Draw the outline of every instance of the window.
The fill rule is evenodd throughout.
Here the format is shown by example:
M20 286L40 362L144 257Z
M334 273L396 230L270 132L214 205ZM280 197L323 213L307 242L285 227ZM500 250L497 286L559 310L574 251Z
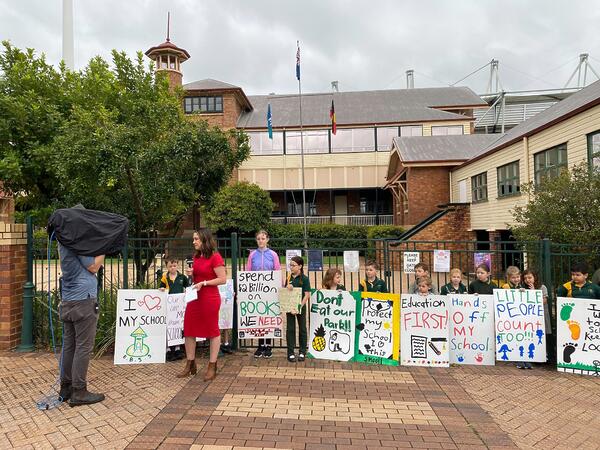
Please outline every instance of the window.
M520 193L520 184L519 161L516 161L497 168L498 192L498 197L502 197L514 195Z
M388 151L391 149L392 143L393 138L400 136L399 132L399 127L376 127L377 139L377 151Z
M206 97L184 97L184 113L190 113L197 112L206 113L223 112L223 100L222 96L216 96Z
M487 172L485 172L474 176L471 178L472 198L472 202L474 203L482 201L487 200L488 197L487 192Z
M535 184L538 185L547 177L555 177L559 175L561 171L567 168L567 144L562 144L538 153L534 155L534 174Z
M248 132L250 140L251 152L254 155L264 155L283 154L283 132L277 132L273 131L273 139L269 139L268 132Z
M400 129L400 136L406 137L407 136L422 136L423 134L423 130L421 125L415 126L411 125L409 126L401 126ZM458 133L461 134L463 133Z
M328 130L308 130L303 131L304 145L304 153L308 154L329 153L329 134ZM300 132L292 131L294 132L286 132L286 154L300 154L301 152Z
M458 202L461 203L466 203L467 201L467 181L468 180L464 179L458 182L458 196L459 194Z
M588 157L590 168L596 169L600 170L600 130L592 133L587 136L588 152Z
M373 128L340 129L338 127L336 135L331 134L331 149L332 153L351 152L366 152L375 150L375 144L374 140L375 136ZM389 144L391 147L391 140Z
M455 126L432 126L431 130L432 136L449 135L460 135L464 134L464 130L462 125L457 125Z

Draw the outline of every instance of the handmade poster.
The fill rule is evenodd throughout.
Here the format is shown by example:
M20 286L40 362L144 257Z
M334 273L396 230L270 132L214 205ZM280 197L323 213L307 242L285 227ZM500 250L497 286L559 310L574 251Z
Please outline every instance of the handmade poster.
M185 294L173 294L167 296L166 302L167 308L167 345L171 346L184 344L183 326L185 310L187 303L185 300Z
M450 314L450 362L457 364L482 365L495 365L495 335L493 307L495 298L491 295L448 294L447 298Z
M434 259L433 268L433 272L449 272L450 270L451 253L450 250L433 250L433 261Z
M543 297L542 290L494 289L495 332L496 336L496 360L508 361L546 362L546 342Z
M342 361L350 361L354 357L355 349L355 341L356 305L361 293L335 290L315 290L312 294L310 302L310 324L308 328L309 348L309 356L315 358Z
M400 341L399 336L400 323L399 319L400 313L400 299L398 294L361 292L362 296L357 313L357 347L355 360L363 362L390 365L398 365Z
M289 264L292 257L297 256L303 257L302 256L302 250L296 249L290 249L286 250L286 269L289 273L290 269Z
M227 279L226 283L218 286L221 299L221 303L219 315L219 329L233 329L233 317L234 295L234 287L232 279Z
M420 262L420 252L403 252L403 269L405 274L410 274L414 273L414 266Z
M491 254L489 253L474 253L474 270L481 264L486 264L490 271L492 270L491 259Z
M400 356L402 365L415 366L449 367L449 311L446 296L434 295L425 296L404 294L401 298L401 345Z
M344 272L359 272L359 251L344 251L343 255L344 261Z
M308 271L323 271L323 250L307 250L308 262Z
M570 373L600 376L600 299L566 298L558 297L557 302L557 370Z
M281 285L281 271L239 271L237 277L238 327L238 335L240 339L259 338L282 338L282 320L278 296L279 289Z
M117 297L117 312L115 336L114 364L135 364L164 363L166 350L167 310L166 299L168 293L154 290L119 289Z
M302 288L294 288L291 290L281 287L283 288L279 288L279 297L280 309L282 313L289 313L298 314L301 308Z

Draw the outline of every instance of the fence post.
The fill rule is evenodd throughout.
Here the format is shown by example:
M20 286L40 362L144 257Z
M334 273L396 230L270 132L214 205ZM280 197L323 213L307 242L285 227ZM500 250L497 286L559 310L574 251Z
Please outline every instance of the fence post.
M23 287L23 312L21 334L21 342L17 349L20 352L30 352L34 350L33 339L33 300L35 287L33 283L33 228L32 217L28 216L26 220L27 246L26 261L27 259L27 279Z
M125 244L122 250L123 264L123 284L122 288L124 289L128 289L128 240L126 240Z
M237 303L237 277L238 255L238 236L236 232L231 232L231 256L232 272L232 276L234 291L233 316L232 343L232 348L237 351L238 345L238 326Z

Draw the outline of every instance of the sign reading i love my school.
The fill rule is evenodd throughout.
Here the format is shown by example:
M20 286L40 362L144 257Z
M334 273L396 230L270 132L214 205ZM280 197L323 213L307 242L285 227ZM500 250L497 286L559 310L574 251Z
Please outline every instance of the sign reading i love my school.
M166 350L167 308L167 293L156 290L119 289L117 299L117 314L115 336L114 364L133 364L164 363Z

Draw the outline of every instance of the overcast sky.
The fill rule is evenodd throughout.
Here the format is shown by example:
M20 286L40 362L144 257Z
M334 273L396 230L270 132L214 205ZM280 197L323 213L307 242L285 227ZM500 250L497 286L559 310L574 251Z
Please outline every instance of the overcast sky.
M369 0L278 0L74 0L75 67L81 69L95 54L109 59L111 49L123 50L132 55L165 41L167 11L171 11L171 41L188 51L192 57L182 67L185 82L213 78L240 86L247 94L288 93L298 92L295 74L296 39L300 41L302 57L302 92L329 92L331 80L338 80L341 91L404 88L406 69L415 69L415 87L443 86L454 83L494 58L500 60L500 80L506 90L562 88L577 65L579 53L589 52L591 66L600 74L600 3L596 0L500 0ZM0 38L22 48L30 47L46 55L50 63L58 63L62 55L62 0L0 0ZM489 72L488 68L460 83L482 94L486 89ZM589 72L588 83L597 78Z

